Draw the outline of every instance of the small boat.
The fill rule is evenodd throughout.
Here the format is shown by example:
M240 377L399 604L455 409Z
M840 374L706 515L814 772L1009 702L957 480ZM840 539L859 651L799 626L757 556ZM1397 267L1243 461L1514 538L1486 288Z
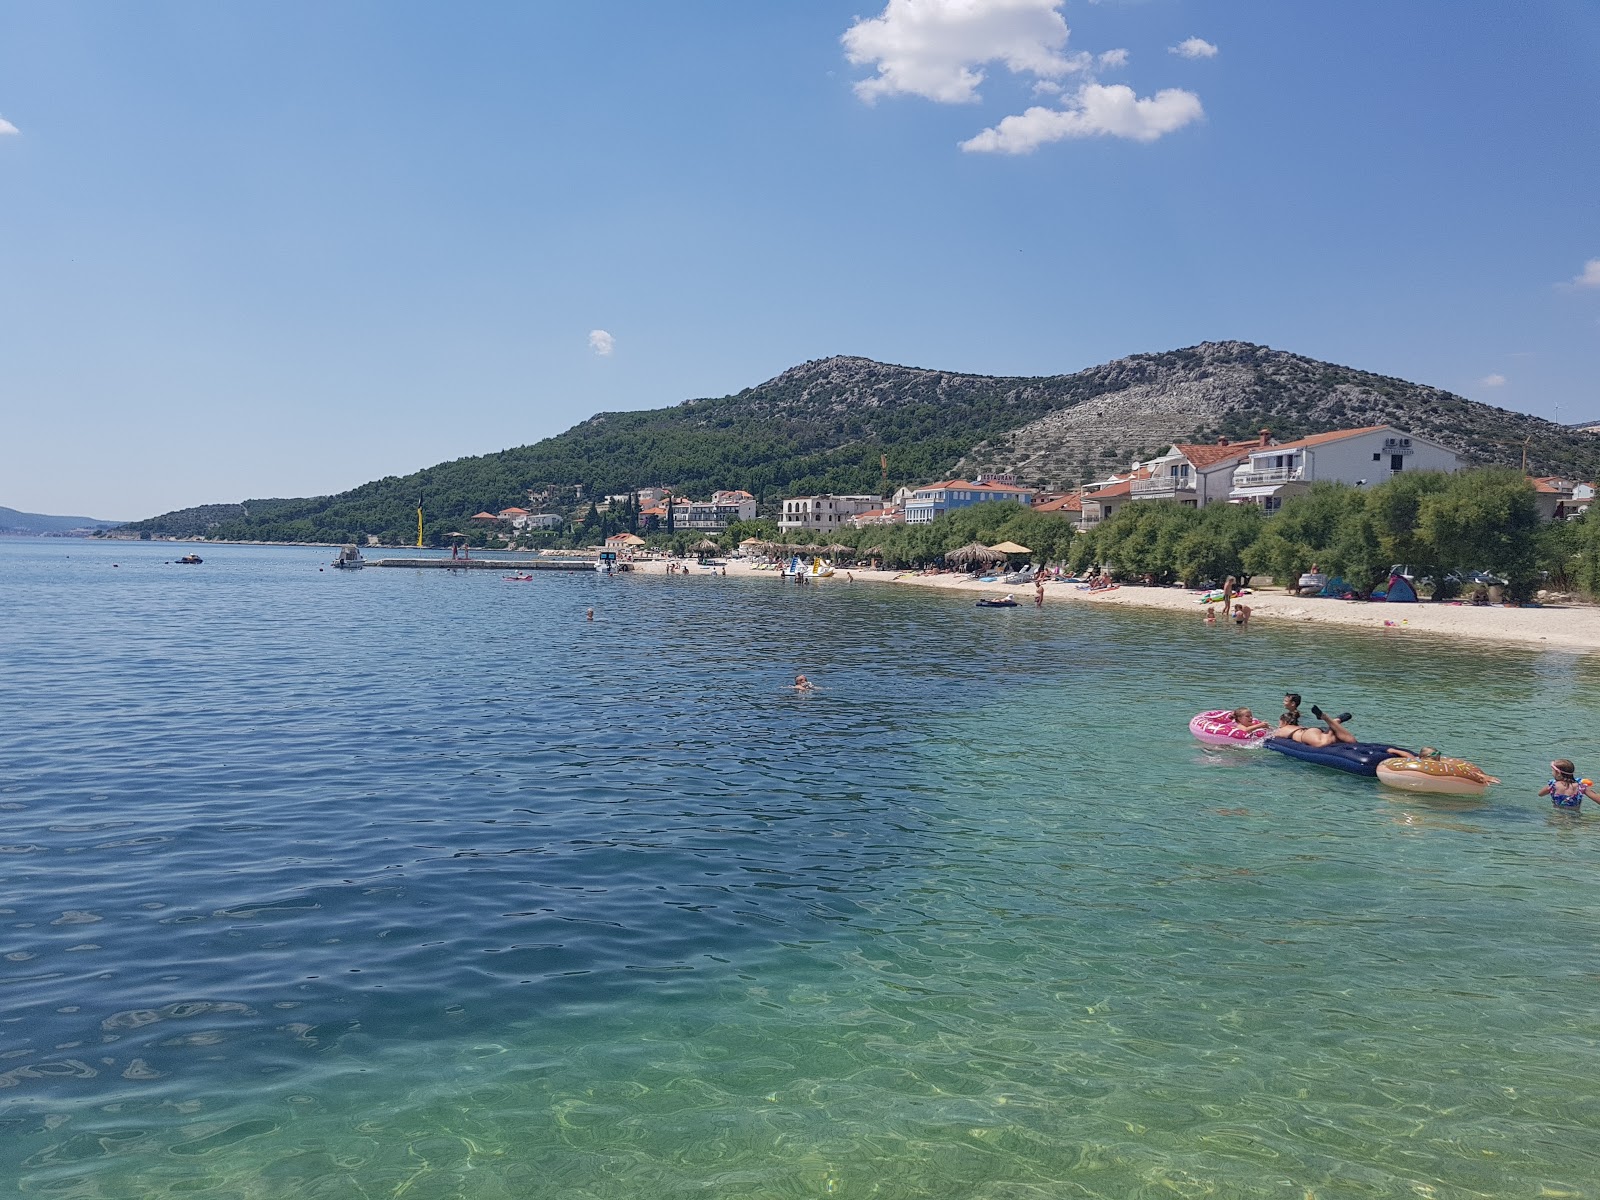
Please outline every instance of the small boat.
M176 561L181 564L190 565L197 565L202 563L203 559L196 554L191 553L181 557Z
M346 544L331 565L337 569L361 569L366 564L355 544Z
M522 582L533 581L535 577L531 572L528 573L508 575L501 578L505 581Z
M1019 606L1015 598L1009 596L998 599L980 599L975 602L975 607L982 608L1013 608Z
M1482 795L1495 780L1466 760L1442 757L1389 758L1377 765L1376 776L1380 783L1397 789L1438 794L1473 796Z
M1381 742L1338 743L1327 747L1314 747L1290 739L1273 736L1266 739L1263 744L1269 749L1302 760L1369 777L1376 777L1378 765L1390 759L1390 744Z

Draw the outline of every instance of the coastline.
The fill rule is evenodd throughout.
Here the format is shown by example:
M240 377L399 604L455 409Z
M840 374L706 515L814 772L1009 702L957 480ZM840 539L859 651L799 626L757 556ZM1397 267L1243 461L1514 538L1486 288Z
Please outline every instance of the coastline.
M1279 588L1254 591L1244 599L1252 609L1253 625L1320 625L1367 629L1386 636L1450 637L1503 645L1584 653L1600 653L1600 606L1577 604L1531 608L1493 607L1429 603L1391 604L1296 597ZM1124 585L1112 591L1091 594L1070 583L1052 581L1045 589L1045 607L1074 604L1159 610L1194 621L1202 620L1204 611L1192 592L1182 589ZM857 583L894 584L997 597L1011 592L1022 605L1032 606L1033 585L1010 586L976 581L964 575L928 575L849 568ZM728 576L768 577L771 573L756 570L751 562L729 559ZM636 571L664 575L666 561L638 561L632 564ZM822 586L850 586L842 567L836 576L816 582Z

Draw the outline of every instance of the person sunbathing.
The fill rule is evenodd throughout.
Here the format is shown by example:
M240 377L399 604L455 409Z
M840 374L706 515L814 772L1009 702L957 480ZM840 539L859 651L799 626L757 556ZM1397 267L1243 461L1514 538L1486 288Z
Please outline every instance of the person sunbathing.
M1352 713L1343 713L1336 717L1327 716L1319 707L1313 705L1311 711L1316 718L1324 722L1326 729L1317 729L1313 727L1283 724L1271 736L1283 738L1316 748L1324 748L1339 744L1356 744L1358 739L1342 727L1344 722L1350 720Z

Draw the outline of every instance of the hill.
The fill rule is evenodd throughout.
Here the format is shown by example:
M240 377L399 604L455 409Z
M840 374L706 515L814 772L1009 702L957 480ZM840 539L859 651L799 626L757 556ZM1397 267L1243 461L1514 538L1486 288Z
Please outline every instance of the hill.
M57 535L116 527L120 522L85 517L48 515L24 512L6 507L0 506L0 534L23 535Z
M1063 487L1082 482L1175 440L1251 437L1264 426L1281 439L1337 428L1385 422L1452 447L1474 463L1521 464L1525 446L1531 470L1593 478L1600 469L1600 439L1539 418L1481 404L1437 389L1241 342L1224 342L1129 357L1070 375L1031 378L976 376L838 357L808 362L731 396L691 400L659 410L601 414L541 442L374 481L335 496L264 500L183 510L130 525L135 532L240 539L341 541L359 532L405 537L419 496L434 529L454 528L476 511L526 503L529 489L546 489L554 504L660 483L697 498L717 488L744 487L769 506L788 493L877 491L881 485L879 454L889 457L889 486L930 481L960 470L1009 469L1036 483Z

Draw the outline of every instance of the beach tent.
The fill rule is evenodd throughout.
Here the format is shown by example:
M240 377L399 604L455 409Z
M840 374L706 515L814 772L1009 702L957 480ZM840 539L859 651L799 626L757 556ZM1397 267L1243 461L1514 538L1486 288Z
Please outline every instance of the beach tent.
M1340 577L1335 576L1327 580L1322 589L1315 594L1320 598L1353 599L1356 594L1353 588Z
M1412 582L1403 576L1395 574L1389 577L1386 592L1387 602L1418 603L1418 595Z

